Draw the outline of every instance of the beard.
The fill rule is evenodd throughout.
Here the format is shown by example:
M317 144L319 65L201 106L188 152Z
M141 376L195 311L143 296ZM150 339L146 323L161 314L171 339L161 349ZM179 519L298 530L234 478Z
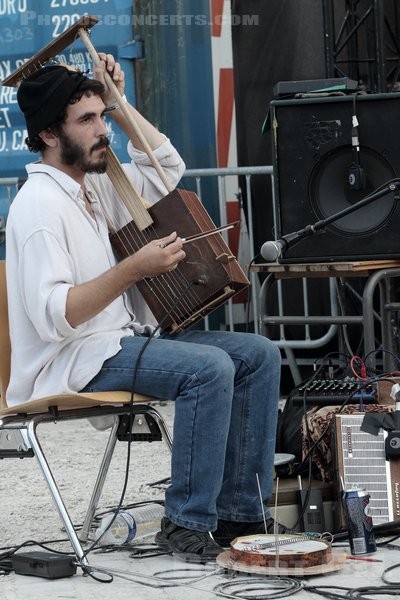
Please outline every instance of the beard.
M70 166L77 166L85 173L105 173L107 166L107 162L105 150L111 144L106 136L101 136L96 144L90 148L88 154L83 148L83 147L71 139L62 129L59 133L59 137L61 144L61 152L60 157L63 164ZM104 156L93 161L90 157L93 152L104 147Z

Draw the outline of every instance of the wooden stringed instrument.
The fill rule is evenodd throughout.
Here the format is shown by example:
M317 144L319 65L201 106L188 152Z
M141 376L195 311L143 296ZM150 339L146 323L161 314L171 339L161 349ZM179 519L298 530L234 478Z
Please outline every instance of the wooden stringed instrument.
M330 561L332 553L331 545L325 540L308 538L303 535L289 534L261 534L257 535L239 537L232 541L230 547L230 555L232 560L251 565L264 566L266 567L273 566L296 568L301 567L305 568L317 566L328 563Z
M174 270L152 278L144 279L136 284L149 307L163 328L173 333L185 328L208 314L235 294L249 286L248 280L220 233L194 240L185 246L186 257ZM216 228L200 200L194 192L173 188L129 109L122 98L110 75L105 72L106 85L111 89L130 128L139 138L151 162L169 193L150 208L146 208L143 200L134 188L112 149L107 149L108 161L107 174L132 218L131 222L111 232L110 239L119 260L131 255L152 240L164 237L175 231L182 238L200 235ZM99 58L87 32L100 20L94 16L83 16L53 41L48 44L1 83L6 86L16 86L22 79L43 66L60 52L80 37L87 48L95 65Z

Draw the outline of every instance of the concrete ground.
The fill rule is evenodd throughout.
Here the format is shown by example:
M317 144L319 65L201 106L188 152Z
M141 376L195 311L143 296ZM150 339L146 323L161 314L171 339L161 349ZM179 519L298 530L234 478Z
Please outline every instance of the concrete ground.
M90 566L101 568L113 575L113 583L100 583L82 573L79 568L73 577L55 580L12 574L0 576L0 596L2 600L41 600L45 598L57 599L107 600L111 597L121 600L155 600L160 598L174 600L206 600L213 597L242 598L268 598L279 590L281 598L294 593L299 600L316 597L306 586L340 586L350 588L384 585L381 578L384 570L400 562L400 543L396 539L389 547L381 548L371 557L375 562L356 560L344 560L339 570L316 576L307 576L292 573L276 582L274 576L256 575L231 571L217 564L193 565L167 555L150 556L137 554L138 548L134 545L127 550L112 552L97 552L89 555ZM0 462L0 544L2 548L19 544L30 539L48 542L65 538L59 518L43 480L35 459L8 459ZM75 524L82 523L107 436L105 432L96 431L87 422L71 423L43 426L42 441L66 503ZM125 499L128 503L146 500L163 500L163 484L151 485L169 476L169 453L162 443L134 443L130 471L130 477ZM118 444L99 508L105 509L118 503L125 472L126 444ZM170 405L157 406L172 423L173 409ZM396 568L386 575L394 583L400 581L400 568ZM56 543L54 547L70 550L69 543ZM333 550L342 554L349 550L345 545ZM383 593L379 598L394 598L393 594ZM400 596L400 588L396 588L394 595Z

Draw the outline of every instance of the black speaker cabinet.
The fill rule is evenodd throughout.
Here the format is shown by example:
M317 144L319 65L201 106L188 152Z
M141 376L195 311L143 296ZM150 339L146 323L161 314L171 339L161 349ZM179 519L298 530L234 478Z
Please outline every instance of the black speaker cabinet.
M338 96L295 100L277 100L271 102L271 117L275 182L275 225L277 238L295 232L351 206L390 180L400 176L400 93L387 94ZM322 232L306 238L286 251L280 262L301 262L352 261L384 259L400 259L400 208L396 193L391 193L331 224ZM353 165L358 162L364 171L365 181L357 190L349 184ZM358 121L359 151L352 147L352 118L354 110Z

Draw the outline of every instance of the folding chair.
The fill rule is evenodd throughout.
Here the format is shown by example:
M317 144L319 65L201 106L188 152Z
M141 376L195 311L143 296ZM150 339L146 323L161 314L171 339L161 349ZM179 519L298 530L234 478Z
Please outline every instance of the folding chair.
M0 382L1 388L0 411L0 458L17 457L36 457L61 518L79 564L83 566L88 564L81 542L87 541L89 531L100 497L117 440L152 441L162 439L171 452L172 440L168 427L160 413L152 406L146 403L160 399L134 394L134 405L131 404L131 392L121 391L54 395L23 403L14 407L7 407L6 392L10 375L11 348L9 334L5 266L5 261L0 261ZM36 430L39 423L55 423L66 420L82 419L113 414L114 421L92 495L79 539L62 498L39 441ZM146 422L148 426L145 434L129 433L130 415L132 411L136 423Z

